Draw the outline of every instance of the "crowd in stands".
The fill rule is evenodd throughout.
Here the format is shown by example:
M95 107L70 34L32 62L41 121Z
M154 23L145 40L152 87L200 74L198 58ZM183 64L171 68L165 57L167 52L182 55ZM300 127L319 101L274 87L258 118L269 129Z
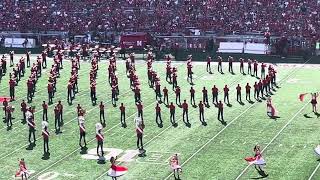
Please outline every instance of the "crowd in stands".
M320 19L320 0L66 0L62 1L56 0L2 0L0 3L0 31L17 31L24 32L31 31L35 32L42 31L65 31L76 34L99 30L104 31L127 32L150 32L169 35L176 33L188 33L190 28L198 29L202 32L210 31L221 34L226 34L252 32L258 31L263 32L269 31L272 35L283 36L294 36L319 39Z

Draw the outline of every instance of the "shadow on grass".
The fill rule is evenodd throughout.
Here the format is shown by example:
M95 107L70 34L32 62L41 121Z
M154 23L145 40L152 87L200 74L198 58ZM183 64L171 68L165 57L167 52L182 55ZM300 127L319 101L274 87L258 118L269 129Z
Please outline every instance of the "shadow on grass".
M302 115L306 118L313 118L307 114Z

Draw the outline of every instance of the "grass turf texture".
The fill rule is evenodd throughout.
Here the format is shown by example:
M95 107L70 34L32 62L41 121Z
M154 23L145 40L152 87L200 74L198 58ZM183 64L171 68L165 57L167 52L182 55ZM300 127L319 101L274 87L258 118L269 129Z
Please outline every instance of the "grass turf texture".
M205 118L208 126L203 126L199 120L198 108L189 107L190 128L184 125L182 121L182 110L177 107L176 116L178 127L172 127L170 122L168 109L162 104L162 117L165 125L160 129L155 122L155 92L147 86L146 65L143 61L137 65L137 73L142 83L142 98L144 106L144 120L146 125L144 141L147 156L143 158L136 156L132 162L117 162L128 167L130 171L120 179L174 179L169 170L168 159L173 153L179 153L183 170L182 179L247 179L261 177L253 167L248 168L243 158L252 155L252 147L258 143L264 151L263 155L267 162L266 170L269 175L267 179L308 179L319 163L312 149L319 143L320 135L317 131L320 125L319 120L311 111L308 96L304 102L298 102L298 93L319 91L320 82L316 80L320 75L319 66L288 65L282 64L277 66L279 87L272 97L275 106L279 112L280 119L274 120L267 117L265 101L250 104L245 100L244 87L247 82L253 83L257 79L248 75L239 74L239 68L236 64L234 68L236 74L232 75L227 72L227 64L223 64L225 74L218 74L216 65L212 75L205 72L205 64L199 63L194 64L194 78L196 93L196 103L203 99L201 90L205 85L209 93L209 100L211 107L205 109ZM54 99L54 104L49 107L49 127L51 134L49 145L51 154L49 160L42 160L43 144L41 135L42 101L48 99L46 87L48 76L44 70L38 82L35 96L32 103L36 108L37 138L36 147L32 150L27 150L28 128L19 122L23 115L20 111L20 104L26 95L26 80L30 72L28 68L26 76L21 80L16 88L16 100L12 103L16 108L13 115L13 129L8 132L3 122L0 132L0 179L10 179L17 169L17 158L24 158L29 169L36 171L30 178L35 179L48 179L50 175L56 179L112 179L106 176L106 172L109 168L109 163L99 165L96 160L86 160L81 157L78 141L79 136L76 116L76 104L81 104L87 111L86 120L88 149L96 148L95 133L95 123L99 121L99 110L98 105L92 106L90 99L89 82L90 63L82 62L79 74L79 92L70 107L67 103L66 85L69 77L70 69L70 62L64 62L64 66L57 84L57 92ZM104 101L106 105L106 122L104 147L131 150L136 149L136 139L133 120L136 112L133 95L129 87L129 81L125 76L125 67L123 62L118 63L118 71L120 94L117 106L122 102L126 105L126 120L128 127L123 129L120 124L120 113L118 107L111 107L111 91L107 81L107 61L100 61L97 82L97 102ZM217 109L212 105L211 94L210 90L214 83L221 90L226 83L230 88L230 101L232 107L225 106L224 115L226 126L217 121ZM189 93L190 86L186 79L186 64L173 63L178 69L178 84L182 89L181 100L187 99L188 103L190 98ZM61 134L54 134L53 106L61 99L64 106L64 124ZM160 62L153 65L154 69L159 73L162 87L166 86L169 90L169 99L175 103L175 98L171 86L165 80L165 63ZM8 73L1 82L0 92L1 96L8 96ZM242 99L245 105L240 105L236 100L235 88L238 83L243 87ZM320 179L320 170L314 173L313 179ZM218 99L224 98L221 91Z

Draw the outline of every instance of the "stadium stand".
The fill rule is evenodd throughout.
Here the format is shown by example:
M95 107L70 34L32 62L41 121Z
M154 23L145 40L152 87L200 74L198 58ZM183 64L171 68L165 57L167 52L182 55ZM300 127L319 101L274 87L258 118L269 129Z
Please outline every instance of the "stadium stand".
M320 16L320 3L316 0L255 0L251 1L237 0L228 1L220 0L185 0L181 1L175 0L111 0L107 1L97 0L67 0L63 3L56 0L18 0L14 1L6 0L0 1L0 29L3 31L18 31L22 32L31 31L35 32L44 31L65 31L75 34L84 33L88 31L95 31L97 28L102 31L127 32L154 32L158 34L190 33L189 29L199 29L201 33L208 31L223 34L231 34L233 33L242 34L246 32L269 32L273 35L298 36L313 39L319 39L320 33L316 33L320 26L319 20Z

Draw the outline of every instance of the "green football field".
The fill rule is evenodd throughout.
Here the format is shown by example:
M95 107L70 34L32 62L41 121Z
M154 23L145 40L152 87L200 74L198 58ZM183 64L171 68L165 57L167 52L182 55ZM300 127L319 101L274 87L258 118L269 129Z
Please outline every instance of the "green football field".
M306 96L305 102L298 101L298 94L303 93L317 92L320 88L320 66L307 64L277 64L275 67L278 73L277 82L279 87L271 97L278 112L279 119L270 119L266 114L266 101L249 103L245 99L244 90L242 94L243 106L236 101L236 85L240 84L243 88L248 81L251 85L259 79L251 76L240 74L238 64L234 66L235 75L227 73L227 64L223 64L225 74L218 73L216 64L212 67L214 73L210 74L205 71L206 63L194 63L194 79L197 105L202 98L201 90L204 86L208 88L210 106L205 111L206 126L200 123L198 108L189 107L189 119L192 127L187 127L182 121L182 111L179 107L176 113L177 128L172 126L169 119L169 110L162 103L163 128L158 127L155 121L155 107L156 103L154 91L148 87L147 78L147 69L145 61L139 61L136 66L138 76L142 84L142 99L144 107L144 117L145 127L144 143L147 157L130 156L136 152L136 140L134 120L136 109L133 94L129 86L129 81L126 77L124 62L118 60L117 69L119 80L120 95L117 104L125 103L127 128L121 127L119 107L112 107L111 102L111 90L107 80L107 72L108 62L103 60L99 64L97 84L97 102L104 101L106 105L106 122L104 147L107 155L118 155L118 164L128 167L129 171L119 179L174 179L168 164L169 157L178 152L183 171L180 179L257 179L262 177L253 166L248 166L243 158L254 155L252 150L256 143L260 145L267 164L265 168L268 175L267 179L320 179L319 158L314 154L314 149L320 142L320 118L315 114L311 112L310 96ZM36 108L37 140L36 145L31 151L28 147L28 126L21 123L22 114L20 110L21 99L26 99L26 80L31 70L27 69L27 73L16 88L16 101L11 103L16 107L13 117L13 126L12 130L7 131L6 124L2 123L0 133L0 179L12 179L18 168L18 158L24 158L29 170L33 171L30 179L48 180L53 179L93 179L112 179L105 174L110 166L108 159L104 165L97 162L95 154L96 143L95 136L95 125L99 120L99 107L91 105L89 86L89 79L90 63L82 62L79 74L79 91L72 105L67 105L67 94L66 87L70 72L70 63L66 61L57 84L57 92L54 99L54 104L49 106L49 127L51 134L49 145L50 149L50 159L42 160L43 146L41 131L42 109L41 105L43 100L48 100L46 87L49 73L43 71L42 76L38 81L35 96L32 103ZM217 120L217 110L211 101L211 89L214 84L221 90L226 83L230 87L230 107L225 106L224 113L225 125ZM87 111L86 120L88 149L85 155L78 146L79 132L76 108L78 103ZM186 79L186 63L172 63L178 70L178 84L182 89L181 97L190 103L189 90L191 86ZM64 124L61 134L55 135L54 127L53 107L60 99L64 106ZM165 81L165 62L155 62L153 66L160 76L162 88L165 86L169 88L169 99L174 102L175 98L170 84ZM0 96L9 96L8 73L0 83ZM37 56L32 56L34 61ZM219 98L223 98L221 92Z

